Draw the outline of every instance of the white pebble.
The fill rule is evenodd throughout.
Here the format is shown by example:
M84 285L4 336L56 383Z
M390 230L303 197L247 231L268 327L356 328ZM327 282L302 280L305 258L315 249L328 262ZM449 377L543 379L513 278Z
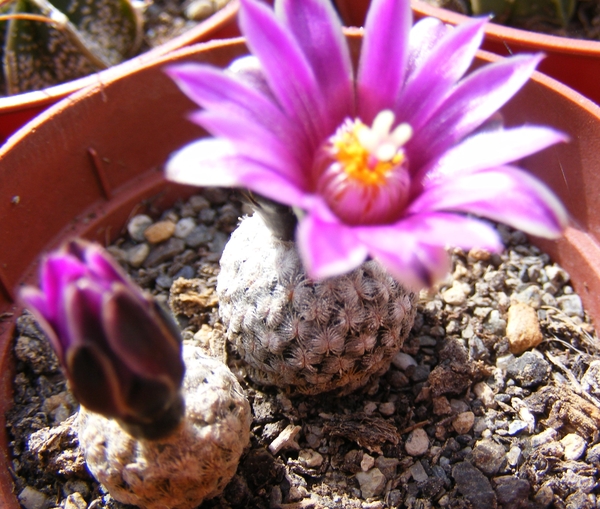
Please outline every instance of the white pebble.
M522 452L520 448L516 446L512 446L506 455L507 461L509 465L514 466L512 467L517 466L520 459L521 455Z
M535 448L546 443L553 441L557 435L557 431L552 428L549 428L538 434L531 437L531 447Z
M177 222L175 227L174 236L181 239L185 239L194 229L196 227L196 223L194 219L190 217L186 217L181 219Z
M568 434L560 441L564 447L564 456L566 460L571 460L575 461L580 459L583 455L586 449L586 442L582 437L575 433Z
M153 223L152 219L146 215L143 214L132 217L127 226L128 233L132 239L139 242L143 242L145 239L144 235L144 231Z
M492 407L496 405L494 398L494 394L492 390L486 382L480 382L475 385L473 389L475 394L486 407Z
M43 509L46 505L48 498L45 494L27 485L18 495L19 502L27 509Z
M316 468L320 467L323 463L324 459L322 455L316 451L309 449L304 449L300 451L298 458L302 465L308 468Z

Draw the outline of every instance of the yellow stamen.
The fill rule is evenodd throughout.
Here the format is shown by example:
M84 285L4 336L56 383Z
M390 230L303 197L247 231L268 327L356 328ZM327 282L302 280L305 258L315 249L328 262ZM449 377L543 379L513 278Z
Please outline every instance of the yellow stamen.
M357 119L345 125L332 139L333 155L341 165L345 173L352 179L368 186L385 184L388 173L404 162L405 154L401 147L412 136L412 130L408 124L400 124L391 133L390 130L394 122L394 114L388 110L384 110L374 119L372 129Z

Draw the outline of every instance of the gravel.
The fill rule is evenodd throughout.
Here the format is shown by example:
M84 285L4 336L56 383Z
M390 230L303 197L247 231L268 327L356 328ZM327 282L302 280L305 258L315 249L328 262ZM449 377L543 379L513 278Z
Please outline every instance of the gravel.
M454 250L452 275L433 292L422 292L414 329L389 370L380 380L345 398L326 396L289 398L283 390L254 386L244 376L244 366L226 349L223 328L218 319L215 289L220 251L244 210L234 193L211 188L165 212L133 217L126 232L110 249L132 277L166 306L172 284L199 297L192 303L174 302L184 341L200 344L214 356L226 359L246 390L253 412L251 447L243 454L238 471L222 495L203 504L202 508L447 508L576 509L600 507L597 502L600 459L600 365L597 337L564 270L528 242L521 232L498 227L508 249L500 255ZM123 509L87 474L71 424L77 405L67 389L53 354L28 313L20 318L16 338L15 406L7 415L16 492L25 509ZM171 236L155 244L148 242L146 229L161 222L170 222ZM509 331L537 330L533 340L510 341ZM527 316L520 319L517 307Z

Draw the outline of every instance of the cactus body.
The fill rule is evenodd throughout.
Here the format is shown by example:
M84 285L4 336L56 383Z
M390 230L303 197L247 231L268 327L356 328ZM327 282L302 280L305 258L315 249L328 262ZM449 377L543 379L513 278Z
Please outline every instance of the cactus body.
M294 243L275 238L257 213L244 219L232 236L223 253L217 287L220 315L227 329L228 339L246 363L250 378L260 384L288 387L292 392L315 394L334 390L340 394L348 393L368 383L372 377L380 375L388 369L392 358L401 347L413 323L415 312L415 295L402 287L376 261L368 261L349 274L319 282L309 281L304 272Z

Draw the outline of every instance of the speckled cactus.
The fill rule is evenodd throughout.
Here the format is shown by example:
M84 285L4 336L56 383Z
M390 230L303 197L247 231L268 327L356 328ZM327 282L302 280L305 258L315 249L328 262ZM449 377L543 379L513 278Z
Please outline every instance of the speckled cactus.
M220 494L236 471L240 456L248 443L251 420L250 406L237 380L224 364L203 354L198 347L184 344L183 353L186 369L182 390L186 404L185 415L178 429L168 437L152 441L135 439L121 428L115 421L81 408L79 416L79 439L89 470L109 491L114 498L123 503L136 505L144 509L193 509L204 500Z
M412 326L415 314L415 295L402 287L376 261L368 261L349 274L315 282L307 278L299 258L295 242L277 239L258 213L244 219L227 244L221 259L221 269L217 286L220 313L227 330L228 339L246 363L249 376L257 383L287 387L293 392L315 394L334 390L339 394L346 394L368 383L371 378L382 374L388 369L392 358L401 347Z
M534 20L547 22L560 26L566 26L575 12L575 0L471 0L471 4L472 10L474 15L494 14L499 22L523 22L526 20Z
M46 0L13 0L5 3L0 7L0 42L2 46L3 74L3 86L7 95L37 90L84 76L119 63L136 52L140 45L142 36L142 21L139 13L129 0L55 0L51 3Z

